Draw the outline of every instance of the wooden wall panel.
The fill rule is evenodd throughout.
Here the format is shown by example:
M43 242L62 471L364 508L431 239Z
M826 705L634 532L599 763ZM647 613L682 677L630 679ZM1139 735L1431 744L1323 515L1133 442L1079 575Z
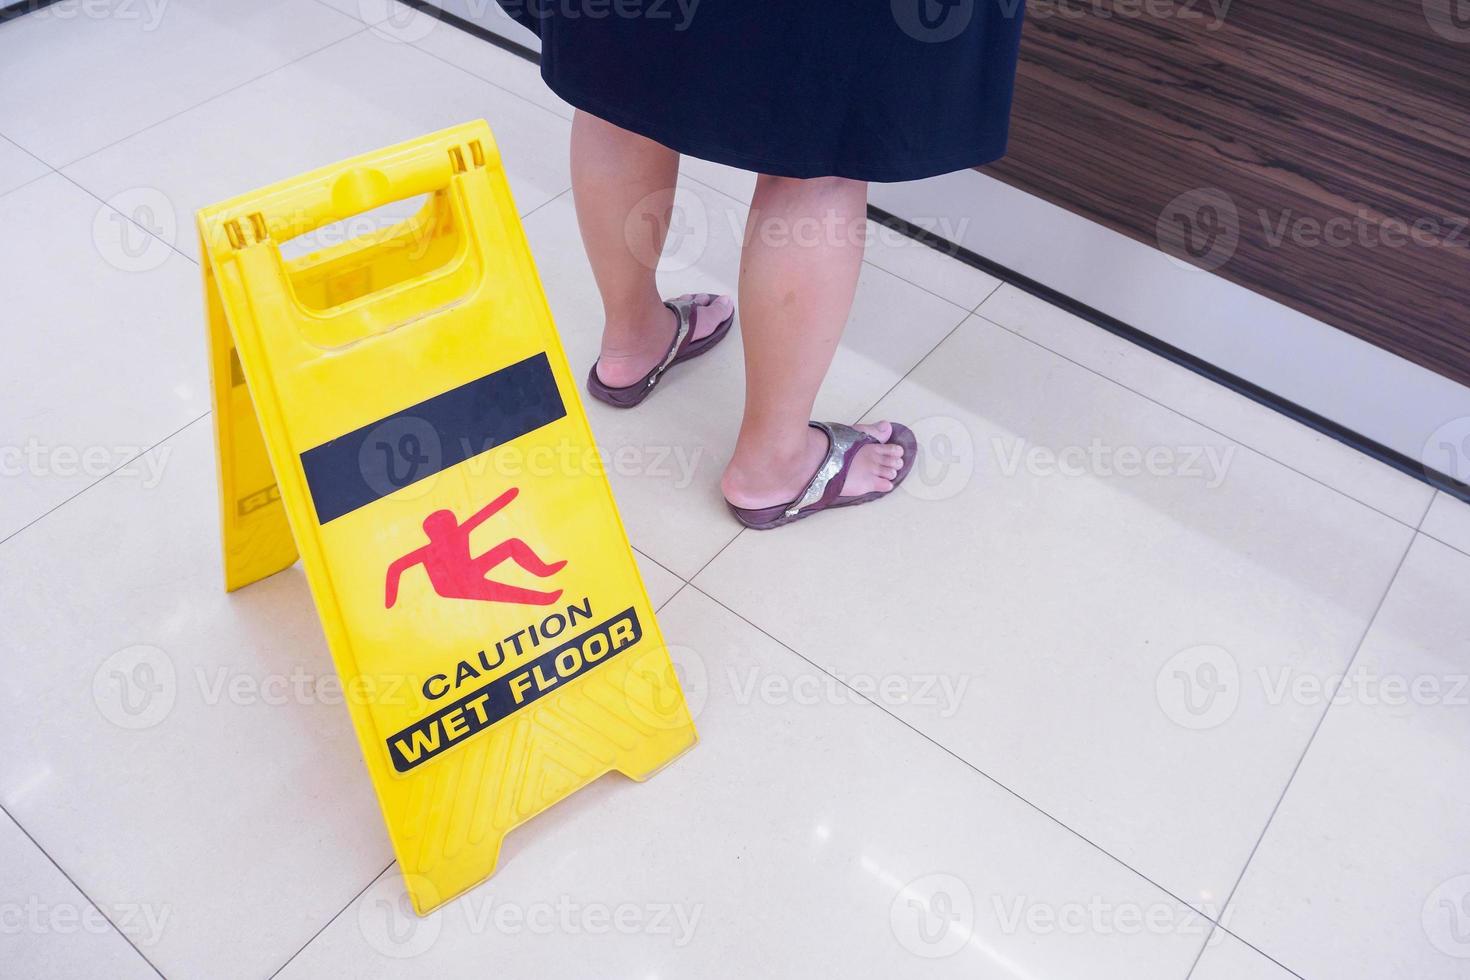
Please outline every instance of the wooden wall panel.
M1015 186L1181 257L1463 383L1470 384L1470 0L1032 0L1028 11L1009 157L985 171Z

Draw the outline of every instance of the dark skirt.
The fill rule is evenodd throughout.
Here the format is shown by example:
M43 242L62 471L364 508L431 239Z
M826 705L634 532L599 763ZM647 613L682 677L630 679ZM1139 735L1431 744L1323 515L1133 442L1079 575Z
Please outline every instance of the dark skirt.
M509 14L541 37L543 77L551 89L573 106L689 155L765 174L795 177L837 176L876 181L910 180L976 166L1000 158L1005 150L1024 0L499 0Z

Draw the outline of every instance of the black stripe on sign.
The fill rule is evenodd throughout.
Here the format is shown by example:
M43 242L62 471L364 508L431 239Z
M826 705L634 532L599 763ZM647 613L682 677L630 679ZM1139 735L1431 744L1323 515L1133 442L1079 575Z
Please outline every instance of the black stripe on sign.
M386 743L396 772L405 773L448 750L616 656L642 639L642 630L635 609L630 607L621 613L467 695L388 738Z
M422 402L302 453L301 459L319 523L324 524L473 457L507 443L564 417L567 412L544 352Z

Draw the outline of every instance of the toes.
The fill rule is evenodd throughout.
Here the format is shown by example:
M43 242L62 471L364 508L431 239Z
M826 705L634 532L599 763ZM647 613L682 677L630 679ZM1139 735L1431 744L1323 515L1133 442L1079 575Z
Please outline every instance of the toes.
M703 336L713 331L715 327L730 317L733 311L733 299L728 296L703 293L705 294L691 294L696 305L693 311L693 323L696 336Z
M864 432L878 440L878 442L886 444L892 433L892 427L890 422L883 421L872 424L859 424L855 427L860 431Z
M883 492L887 492L894 489L894 485L891 480L884 478L879 478L874 480L874 487L876 491Z

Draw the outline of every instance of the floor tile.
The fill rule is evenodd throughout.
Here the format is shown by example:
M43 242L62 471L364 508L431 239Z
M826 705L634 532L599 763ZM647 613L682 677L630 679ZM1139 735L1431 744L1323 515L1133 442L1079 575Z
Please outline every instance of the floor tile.
M743 368L738 336L734 336L697 361L670 372L654 396L634 411L620 410L583 398L597 438L612 464L610 475L633 544L679 576L691 577L740 530L724 507L717 484L737 432L743 401ZM816 407L820 418L853 421L865 412L965 316L961 309L873 266L863 267L851 321ZM599 348L602 319L601 303L581 243L569 194L530 216L526 229L567 353L579 377L594 362ZM745 206L698 183L685 180L675 201L675 222L660 277L665 296L692 291L735 292Z
M0 540L206 412L209 396L198 268L61 176L52 174L0 197L0 267L6 270L0 285L0 337L5 351L6 381L0 392ZM149 211L146 200L119 201L129 214L154 226L172 217ZM136 465L125 476L146 486L154 476Z
M513 94L538 105L568 120L573 116L574 108L552 92L542 79L538 65L448 24L441 22L414 43L422 49L484 79Z
M488 115L518 207L525 214L570 187L567 122L538 107L505 96L501 90L411 46L363 32L67 168L67 174L104 199L138 188L152 188L180 217L235 195L353 156ZM192 257L198 254L191 222L182 221L177 246ZM317 237L325 244L332 228Z
M1293 980L1294 975L1289 971L1236 938L1217 928L1188 980Z
M869 243L866 256L867 261L944 298L967 310L974 310L1001 286L1000 280L885 226L868 221Z
M670 600L684 584L684 581L646 556L635 550L635 558L652 606L656 611Z
M1219 385L1203 381L1199 375L1008 285L998 290L979 310L981 315L1103 375L1277 460L1412 527L1417 526L1434 493L1432 487Z
M103 913L80 893L9 817L0 812L0 904L0 971L7 977L104 977L122 980L153 980L157 975L119 932L115 922L146 950L169 926L169 908L140 901L120 902Z
M1417 538L1344 683L1231 902L1229 929L1305 978L1446 980L1470 976L1470 856L1465 845L1470 813L1470 604L1465 601L1470 557L1422 535Z
M1423 533L1470 555L1470 504L1442 492L1437 492L1420 529Z
M1269 683L1280 670L1326 674L1346 665L1413 534L1401 525L977 317L970 319L870 414L913 423L920 438L919 468L895 498L766 533L742 534L693 582L798 651L839 674L926 680L928 697L888 697L885 707L1181 898L1216 911L1235 882L1324 706L1271 703Z
M0 137L0 195L23 185L49 172L50 168L36 158L32 156L10 141Z
M824 682L826 676L691 588L683 590L660 617L697 715L702 742L644 785L610 776L512 833L496 878L424 921L405 916L395 867L331 924L282 974L282 980L324 975L482 977L489 962L497 975L553 978L599 976L679 977L838 976L851 978L1032 976L1182 980L1207 933L1208 923L913 733Z
M7 24L0 36L0 62L9 68L10 83L0 87L0 131L37 157L58 168L361 29L361 24L311 0L253 0L249 4L222 0L66 0Z
M206 420L189 427L155 451L163 470L157 486L110 477L0 547L0 577L27 587L0 590L4 674L0 686L0 802L100 907L140 901L170 911L170 925L149 949L149 957L167 976L264 977L276 969L389 863L390 848L304 579L296 568L228 595L222 589L211 425Z

